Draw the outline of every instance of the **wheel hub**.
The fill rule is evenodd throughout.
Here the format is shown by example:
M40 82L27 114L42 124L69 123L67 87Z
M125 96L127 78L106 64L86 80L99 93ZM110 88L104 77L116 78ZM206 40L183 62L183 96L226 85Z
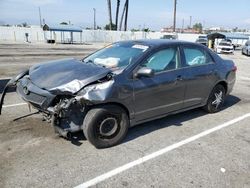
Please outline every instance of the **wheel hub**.
M110 117L105 119L101 122L99 130L101 135L104 136L111 136L116 132L118 128L118 124L116 119L112 117Z
M219 106L222 102L223 96L223 92L221 91L217 93L215 93L215 99L212 103L212 105L214 105L217 109Z

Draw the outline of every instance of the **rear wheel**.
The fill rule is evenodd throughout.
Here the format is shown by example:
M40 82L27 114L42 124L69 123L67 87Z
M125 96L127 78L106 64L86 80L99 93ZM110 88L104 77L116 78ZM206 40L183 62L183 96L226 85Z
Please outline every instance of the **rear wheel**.
M83 128L84 134L90 143L94 145L97 148L105 148L110 147L116 145L122 141L126 135L128 130L129 125L129 121L127 113L121 107L114 105L108 105L104 106L91 109L86 115L86 116L83 123Z
M210 113L214 113L219 111L223 105L224 104L225 96L226 92L224 86L223 86L219 84L220 85L216 85L212 91L207 101L207 104L203 107L204 109L205 110Z

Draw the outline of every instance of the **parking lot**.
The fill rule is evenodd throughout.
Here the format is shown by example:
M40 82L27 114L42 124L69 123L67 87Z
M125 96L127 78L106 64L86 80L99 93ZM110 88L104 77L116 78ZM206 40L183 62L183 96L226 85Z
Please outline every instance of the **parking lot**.
M120 145L106 149L98 150L88 143L81 132L74 134L73 138L69 140L56 136L51 125L43 121L40 115L33 110L29 111L28 106L14 93L9 93L6 98L0 121L0 187L71 187L92 185L98 187L250 187L250 84L250 57L241 55L241 51L235 51L234 55L221 55L225 58L232 59L238 67L237 74L237 80L233 91L226 101L224 109L220 112L215 114L207 114L201 109L197 109L136 126L130 129L127 137ZM43 61L70 57L81 58L94 50L103 46L104 44L71 46L67 45L0 44L0 78L10 77L21 69Z

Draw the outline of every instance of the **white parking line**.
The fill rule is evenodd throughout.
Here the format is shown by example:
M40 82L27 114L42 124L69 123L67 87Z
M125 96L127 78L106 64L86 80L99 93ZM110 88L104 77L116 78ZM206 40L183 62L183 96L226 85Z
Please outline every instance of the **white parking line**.
M3 108L6 108L18 106L27 105L27 103L16 103L18 104L7 105L3 105Z
M242 76L238 77L242 80L250 81L250 78L248 77Z
M79 185L74 188L84 188L95 185L105 180L114 176L127 170L143 163L149 160L153 159L166 153L170 151L180 147L191 142L210 134L221 129L241 121L249 117L250 117L250 113L248 113L244 115L227 122L210 129L209 129L191 137L174 144L166 147L162 149L150 154L136 160L128 163L124 165L110 171L94 178Z
M0 78L0 82L2 80L10 80L11 78L12 77L7 77L5 78ZM6 66L6 65L5 64L5 66Z

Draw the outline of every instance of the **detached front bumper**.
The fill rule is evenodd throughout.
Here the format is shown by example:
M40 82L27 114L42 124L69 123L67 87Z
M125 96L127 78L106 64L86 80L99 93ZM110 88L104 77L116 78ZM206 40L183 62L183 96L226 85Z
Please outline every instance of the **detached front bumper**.
M41 111L42 111L46 112L48 107L49 107L56 96L47 91L40 88L33 84L28 77L24 77L18 81L16 85L16 89L17 93L21 96L22 99L30 104L35 108Z
M2 107L4 103L4 99L6 94L10 88L14 88L17 86L11 81L13 80L10 80L5 87L2 93L0 101L0 114L1 116Z
M4 99L6 94L10 88L14 88L14 89L16 88L16 84L18 80L22 78L29 73L29 70L25 70L21 72L17 75L18 76L12 78L6 85L4 88L4 89L1 96L0 103L0 114L1 116L2 107L4 103Z
M4 103L4 99L7 93L10 88L16 89L16 92L20 95L23 100L32 105L32 106L40 111L46 112L50 113L47 110L49 106L52 103L56 96L47 91L42 89L38 87L32 83L27 75L29 71L26 71L21 73L16 77L10 80L5 87L2 93L2 95L0 101L0 116L1 114L2 107Z

